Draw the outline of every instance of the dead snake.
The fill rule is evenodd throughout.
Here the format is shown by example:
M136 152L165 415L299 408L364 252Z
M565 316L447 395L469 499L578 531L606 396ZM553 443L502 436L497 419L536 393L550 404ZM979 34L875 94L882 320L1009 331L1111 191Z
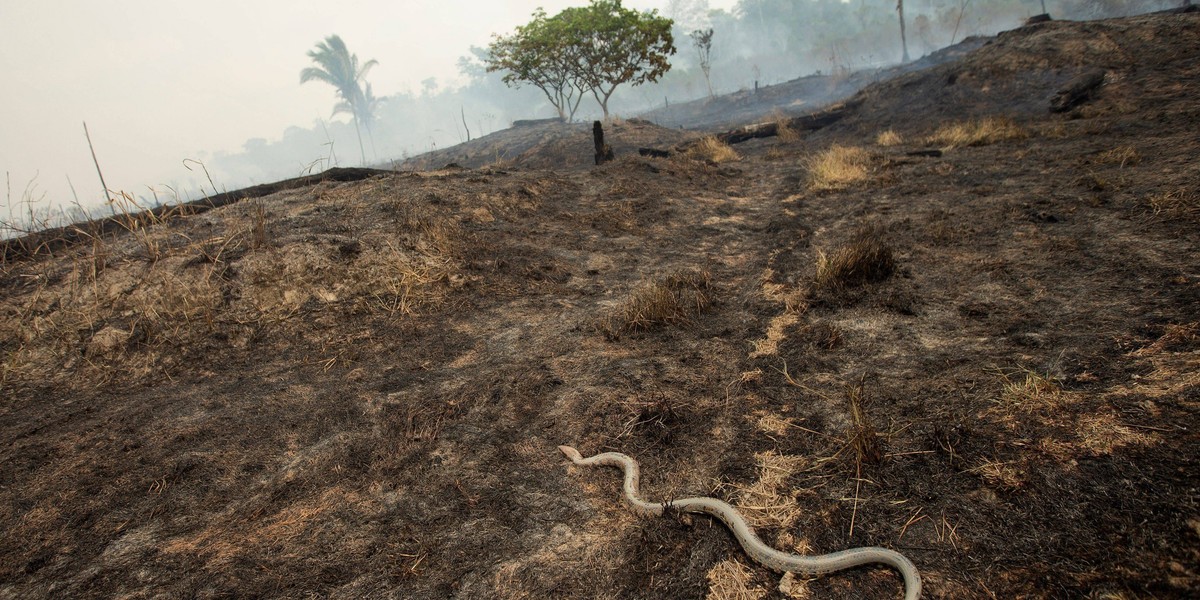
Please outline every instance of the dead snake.
M892 566L900 572L905 582L905 600L918 600L921 589L920 575L912 562L896 551L879 547L860 547L822 555L805 556L781 552L770 547L760 540L737 510L723 501L705 497L682 498L662 503L647 502L639 498L639 467L637 462L625 454L608 452L585 458L572 446L559 446L560 450L576 465L585 466L609 465L621 468L624 472L624 492L627 501L639 515L662 516L667 509L687 513L704 513L715 517L725 524L752 559L770 569L779 572L792 572L810 575L823 574L865 564L880 563Z

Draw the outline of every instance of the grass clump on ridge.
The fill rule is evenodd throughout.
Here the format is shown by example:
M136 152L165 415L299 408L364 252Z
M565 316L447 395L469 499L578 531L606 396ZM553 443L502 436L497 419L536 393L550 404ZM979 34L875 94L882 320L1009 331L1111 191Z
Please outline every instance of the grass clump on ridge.
M892 129L881 132L876 138L876 145L887 147L894 146L901 144L903 141L902 137Z
M981 146L1012 139L1023 139L1028 137L1028 132L1022 128L1013 120L1007 117L989 117L983 119L945 125L941 127L927 139L928 143L950 148L969 146Z
M871 282L881 281L891 276L895 269L896 265L892 250L884 241L880 229L874 226L868 226L859 230L850 242L829 254L819 251L814 279L815 288L835 291Z
M839 189L853 183L867 179L870 173L873 155L864 148L852 146L835 145L808 159L806 165L809 171L810 186L816 189Z
M677 325L690 323L713 303L711 275L703 271L682 270L644 284L634 291L632 295L602 318L596 327L612 340L625 332L647 330L659 326L671 324Z
M706 136L687 150L687 155L694 159L703 160L715 163L719 163L739 160L740 156L728 145L712 136Z

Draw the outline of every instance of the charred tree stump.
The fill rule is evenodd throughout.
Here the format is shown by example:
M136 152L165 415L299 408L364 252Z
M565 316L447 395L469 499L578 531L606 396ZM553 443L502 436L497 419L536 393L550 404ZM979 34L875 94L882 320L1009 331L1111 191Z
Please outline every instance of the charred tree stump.
M606 162L614 159L614 154L610 146L604 142L604 136L601 121L594 121L593 128L593 134L595 150L595 165L600 165Z
M1057 113L1064 112L1092 98L1096 89L1103 84L1106 73L1104 69L1096 68L1084 72L1071 80L1062 88L1058 90L1050 102L1050 110Z

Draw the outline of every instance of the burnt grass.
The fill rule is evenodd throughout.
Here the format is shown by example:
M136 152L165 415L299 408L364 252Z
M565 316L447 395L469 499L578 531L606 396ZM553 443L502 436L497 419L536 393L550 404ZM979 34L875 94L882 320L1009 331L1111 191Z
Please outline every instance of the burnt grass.
M828 552L869 544L898 549L921 569L927 598L1183 598L1200 593L1200 438L1200 186L1200 15L1193 13L1086 23L1048 23L1003 34L962 59L867 87L846 121L787 143L770 137L737 145L741 160L715 165L680 157L649 159L625 153L600 168L561 170L509 165L402 173L291 190L4 263L1 280L0 597L700 598L710 590L709 573L724 560L746 564L759 597L784 598L776 575L749 562L725 529L707 517L642 519L625 510L616 470L571 468L555 446L630 453L642 463L646 498L711 495L751 508L767 457L791 459L777 490L795 518L755 514L764 540L787 551ZM598 327L647 285L680 273L703 274L705 302L679 319L646 319L611 336ZM842 248L867 228L890 251L891 268L831 293L814 285L818 256ZM875 157L870 178L841 189L815 191L806 186L805 158L836 143L869 148ZM989 116L1010 118L1029 135L920 157L924 138L945 124ZM813 598L896 598L902 584L890 569L869 566L800 582ZM1109 72L1097 95L1064 115L1046 108L1055 88L1094 64ZM879 462L855 460L850 391L881 445ZM590 139L555 149L590 158ZM891 127L902 143L876 147L876 135Z

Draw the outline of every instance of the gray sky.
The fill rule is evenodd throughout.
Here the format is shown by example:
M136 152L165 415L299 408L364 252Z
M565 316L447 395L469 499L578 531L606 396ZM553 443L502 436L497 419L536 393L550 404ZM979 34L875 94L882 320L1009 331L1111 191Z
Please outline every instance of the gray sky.
M204 2L169 0L0 0L0 73L5 74L6 90L0 97L0 170L4 172L15 204L32 181L35 198L43 197L57 206L73 202L67 176L86 205L102 196L81 126L86 120L109 189L146 193L146 186L196 178L181 163L186 158L202 159L211 152L237 150L248 138L278 139L288 126L310 126L317 118L328 118L335 98L330 87L316 82L299 85L299 71L311 63L305 53L326 36L336 32L362 60L374 58L380 62L369 77L377 96L420 89L420 81L432 76L445 83L457 77L456 61L473 45L486 45L492 33L508 33L540 5L552 14L581 0L352 0L333 3L304 0L208 0ZM667 0L626 0L627 7L663 9ZM735 0L712 0L711 7L730 9Z

